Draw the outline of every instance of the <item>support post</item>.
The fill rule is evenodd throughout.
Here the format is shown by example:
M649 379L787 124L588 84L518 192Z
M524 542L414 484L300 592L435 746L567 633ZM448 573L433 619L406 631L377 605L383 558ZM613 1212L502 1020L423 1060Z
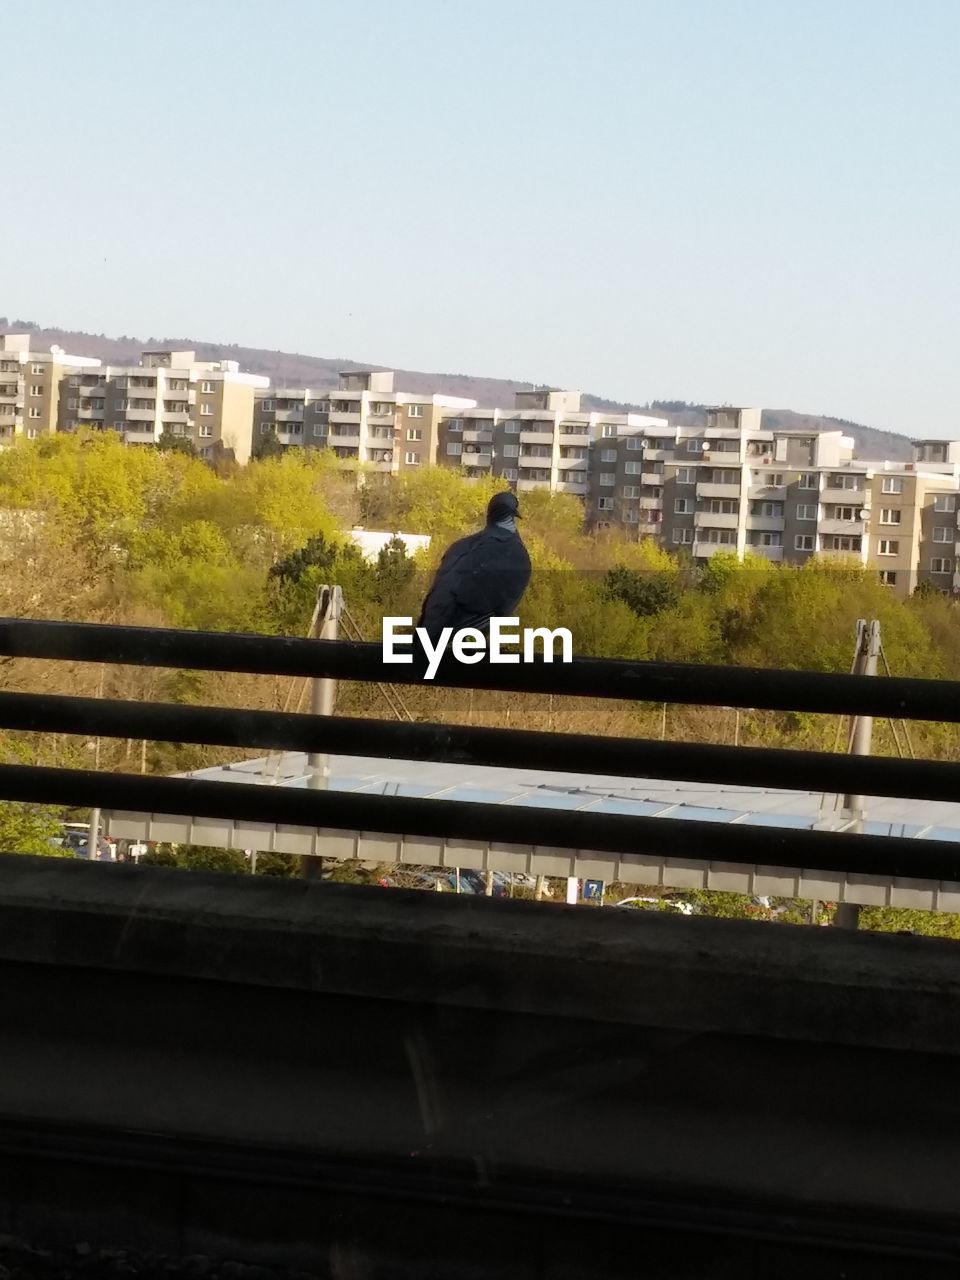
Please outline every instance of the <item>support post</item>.
M323 640L337 640L339 636L339 624L343 605L342 590L339 586L322 584L317 591L318 618L315 638ZM336 700L336 680L325 677L313 679L311 687L311 714L315 716L329 716L334 713ZM311 752L308 757L307 785L309 789L326 790L329 784L329 755L324 752ZM323 857L309 855L301 858L301 875L305 878L318 878L322 875Z
M854 675L876 676L880 651L880 623L875 620L868 623L862 619L857 623L857 652ZM871 754L873 722L873 716L858 716L854 718L849 755L867 756ZM862 833L865 799L862 795L848 794L843 797L843 809L852 819L850 830ZM840 928L856 929L859 923L860 905L851 903L838 903L833 925Z
M99 860L99 838L101 826L101 810L98 806L91 810L90 816L88 840L88 860Z

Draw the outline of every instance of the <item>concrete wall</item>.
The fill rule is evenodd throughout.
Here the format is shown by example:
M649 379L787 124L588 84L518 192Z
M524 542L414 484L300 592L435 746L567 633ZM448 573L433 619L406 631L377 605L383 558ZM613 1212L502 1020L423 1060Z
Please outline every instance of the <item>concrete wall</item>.
M513 1242L502 1271L437 1267L437 1275L584 1276L605 1273L596 1250L628 1220L671 1213L687 1224L754 1222L787 1237L820 1222L859 1246L899 1231L949 1249L960 1200L955 1174L960 1122L952 1102L960 1048L960 948L945 941L424 894L7 856L0 859L0 1225L103 1242L136 1230L177 1241L186 1252L230 1251L313 1266L333 1245L375 1249L383 1202L407 1199L402 1218L386 1208L395 1247L412 1253L409 1270L360 1269L356 1275L417 1275L442 1242L458 1263L494 1238ZM544 1213L554 1239L589 1236L596 1246L580 1268L563 1270L563 1257L525 1268L513 1224L517 1212ZM355 1209L338 1219L337 1206L347 1186Z

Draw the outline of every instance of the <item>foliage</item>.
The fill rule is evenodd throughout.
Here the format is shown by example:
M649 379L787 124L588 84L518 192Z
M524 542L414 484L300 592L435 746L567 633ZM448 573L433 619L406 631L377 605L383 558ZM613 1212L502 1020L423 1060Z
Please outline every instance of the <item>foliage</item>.
M71 856L50 842L61 833L60 823L54 811L48 807L21 803L0 801L0 853L15 853L48 856Z

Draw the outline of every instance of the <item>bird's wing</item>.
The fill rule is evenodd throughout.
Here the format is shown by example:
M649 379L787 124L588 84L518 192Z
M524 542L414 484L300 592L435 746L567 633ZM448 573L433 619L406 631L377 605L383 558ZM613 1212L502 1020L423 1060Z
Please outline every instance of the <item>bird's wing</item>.
M454 542L445 553L438 568L430 589L423 603L418 625L433 633L445 626L458 626L457 588L465 561L469 562L472 549L480 534L474 534Z
M529 557L518 535L492 526L466 540L461 552L448 568L441 564L443 582L439 571L435 590L424 604L425 626L486 627L491 616L511 616L528 586L531 571Z

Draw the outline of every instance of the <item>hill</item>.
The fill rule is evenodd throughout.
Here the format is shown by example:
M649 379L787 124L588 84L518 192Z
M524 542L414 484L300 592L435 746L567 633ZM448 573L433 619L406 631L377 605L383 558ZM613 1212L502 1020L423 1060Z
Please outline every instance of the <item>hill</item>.
M0 317L0 332L30 332L34 349L44 350L56 343L72 354L92 356L114 365L135 364L144 348L165 346L194 351L203 360L234 359L247 371L268 376L276 387L308 387L320 389L336 386L338 371L385 366L343 358L327 358L183 338L122 336L114 339L105 335L40 327L37 323ZM781 409L764 409L763 426L767 428L788 427L843 431L855 440L855 455L859 458L909 460L912 455L909 439L903 435L836 418ZM515 391L531 389L536 384L465 374L446 374L396 369L398 389L416 392L439 391L476 400L481 405L505 408L513 406ZM656 401L643 405L610 400L585 392L584 403L586 408L616 412L649 412L668 418L671 422L692 426L702 424L706 406L679 401Z

